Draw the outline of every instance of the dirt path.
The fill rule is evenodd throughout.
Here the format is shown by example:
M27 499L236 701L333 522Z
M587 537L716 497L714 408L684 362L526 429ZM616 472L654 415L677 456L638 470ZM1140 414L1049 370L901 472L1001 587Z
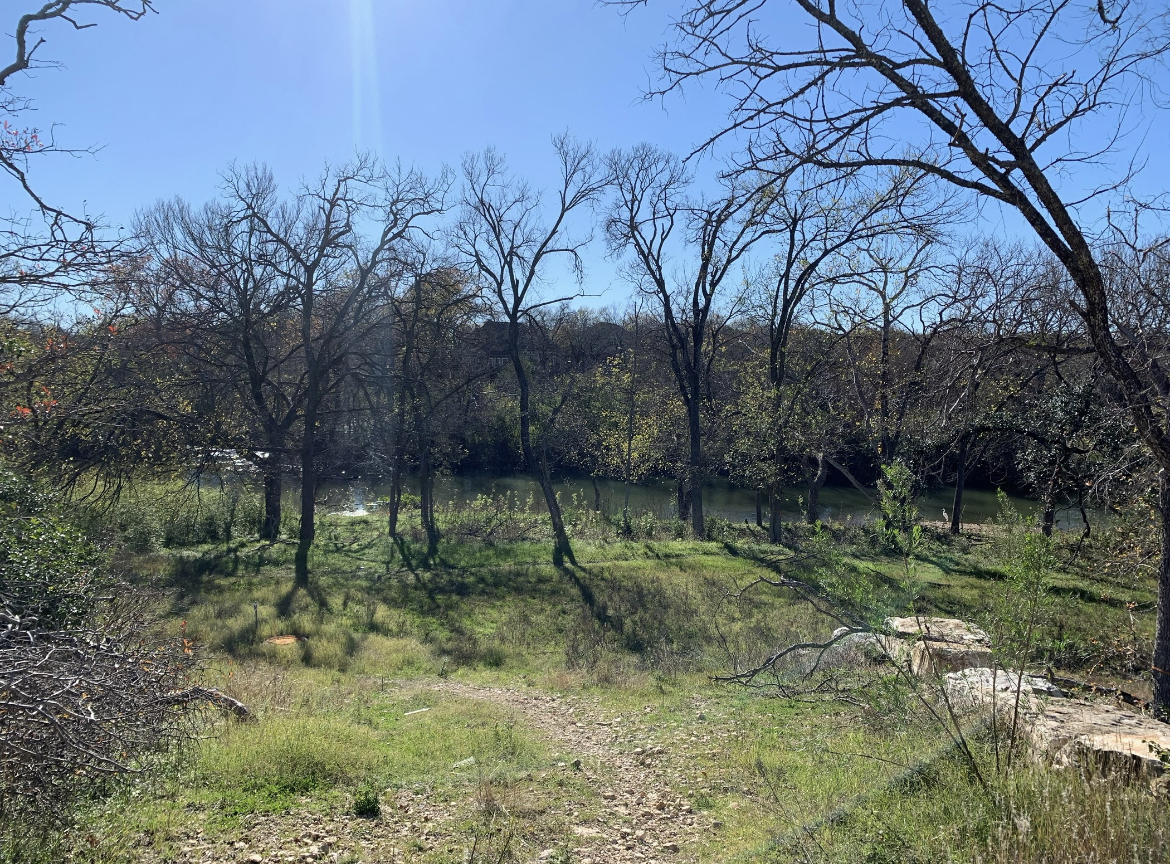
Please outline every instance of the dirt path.
M511 845L511 853L523 864L571 860L574 864L692 864L700 860L698 849L722 826L710 816L695 812L680 792L698 781L691 755L698 742L716 743L706 736L679 735L667 740L666 721L652 706L620 716L583 697L555 695L536 690L481 686L448 680L398 682L406 691L439 693L465 700L483 700L503 709L565 754L538 779L569 787L540 799L528 775L524 801L509 818L538 818L547 828L534 833L544 837L545 846L532 845L535 837L527 831L527 842ZM387 864L466 861L468 845L467 821L472 800L435 797L429 789L401 789L384 799L380 819L361 819L346 811L323 812L312 808L243 816L239 830L218 831L201 818L192 818L168 835L169 851L145 852L154 842L148 835L141 836L142 860L170 864ZM581 795L582 783L596 794ZM474 860L496 860L489 855Z
M626 718L604 715L584 699L442 681L429 688L463 698L486 700L520 713L527 725L541 732L578 760L585 780L608 805L598 818L571 826L578 843L573 850L581 864L602 864L628 862L687 862L699 860L694 852L702 834L716 829L720 824L695 813L689 803L672 790L670 781L681 779L682 766L676 761L685 754L672 754L667 747L638 739L649 737Z

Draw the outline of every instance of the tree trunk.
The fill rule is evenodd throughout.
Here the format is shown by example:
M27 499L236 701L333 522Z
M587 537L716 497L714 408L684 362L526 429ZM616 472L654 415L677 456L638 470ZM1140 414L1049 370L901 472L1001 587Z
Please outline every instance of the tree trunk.
M678 480L675 485L675 499L676 503L675 507L679 512L679 520L686 523L690 518L690 487L685 480Z
M631 527L629 519L629 511L630 491L632 476L632 449L635 432L637 353L639 330L639 321L637 308L635 305L634 322L634 342L630 357L630 382L627 401L626 445L624 469L623 532L628 538L631 534Z
M594 493L594 511L600 513L602 508L601 505L601 493L597 478L595 475L591 475L591 479Z
M1161 519L1162 541L1158 577L1158 599L1153 658L1154 710L1155 715L1170 723L1170 476L1164 467L1159 474L1159 507Z
M304 430L301 451L301 475L300 524L298 534L298 544L294 559L295 585L300 588L307 588L309 584L308 555L315 538L315 497L316 491L315 458L317 407L314 400L307 400L304 418Z
M396 453L392 459L390 491L387 509L388 529L388 534L392 539L398 536L397 528L400 512L402 493L402 471L403 467L400 455Z
M517 322L511 320L509 329L513 366L517 381L519 393L520 432L522 452L527 469L536 476L545 499L554 535L554 564L560 566L565 558L575 564L575 559L563 521L563 516L552 485L543 448L539 461L535 456L531 439L530 382L519 351L519 332Z
M755 520L757 528L763 528L762 507L763 490L757 488L755 492Z
M774 544L781 544L781 500L780 496L781 492L779 483L773 482L769 488L769 541Z
M1053 475L1046 487L1042 496L1043 512L1041 529L1044 536L1049 537L1052 535L1055 521L1056 501L1056 472L1054 471Z
M703 479L701 424L698 398L699 390L696 382L688 411L689 441L689 485L691 496L691 524L694 537L698 540L705 539L705 528L702 492Z
M808 482L808 498L806 512L806 523L810 525L816 524L820 517L819 494L827 475L827 463L822 452L812 455L817 470L810 475Z
M387 450L390 454L391 482L388 509L388 534L392 539L397 537L403 487L404 459L403 431L405 427L406 397L405 388L400 388L394 395L395 410L391 415L391 427L387 443Z
M537 477L546 501L554 534L554 564L560 566L566 557L571 563L576 564L575 559L563 520L562 513L552 483L550 474L548 470L546 454L543 448L538 463Z
M434 517L434 472L431 458L430 437L420 435L419 448L420 493L420 518L427 537L427 550L425 558L427 562L431 561L437 552L439 536Z
M949 533L958 536L961 532L963 499L967 466L966 466L969 444L968 436L964 435L960 441L957 457L955 488L950 524Z
M263 482L264 498L264 516L260 531L260 539L271 542L279 539L282 513L282 479L277 454L272 454L266 462L264 472Z
M1080 514L1082 518L1083 528L1080 542L1082 543L1091 537L1092 529L1084 498L1084 486L1079 484L1078 495L1078 506Z

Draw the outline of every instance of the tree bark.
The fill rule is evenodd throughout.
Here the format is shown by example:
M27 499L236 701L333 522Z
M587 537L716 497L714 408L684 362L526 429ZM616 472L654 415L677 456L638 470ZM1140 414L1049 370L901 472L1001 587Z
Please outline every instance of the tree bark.
M294 560L295 584L297 588L307 588L309 584L308 556L315 538L315 502L316 486L315 463L317 407L315 398L310 398L306 403L304 418L304 428L301 452L301 473L300 524L298 534L298 544Z
M756 526L763 529L762 508L763 491L757 488L755 491L755 516Z
M514 319L509 322L510 345L514 370L517 380L519 395L520 432L522 453L527 469L536 476L545 499L554 535L554 563L559 567L566 558L575 565L575 559L563 521L561 509L551 482L543 450L538 460L532 447L531 432L530 381L520 353L518 322Z
M816 467L816 471L810 474L808 482L808 498L806 510L806 523L813 526L820 518L819 494L827 475L827 463L822 452L811 455Z
M440 537L434 517L434 470L432 462L429 436L421 434L419 442L420 504L420 517L427 539L426 561L430 562L436 554Z
M271 454L265 465L263 481L264 499L264 516L260 531L260 539L271 542L279 539L282 513L281 509L282 479L277 454Z
M689 520L690 516L690 508L691 500L690 487L688 483L685 479L679 479L676 484L676 506L679 520L685 522Z
M387 522L388 534L392 539L398 536L397 529L400 511L402 492L402 459L396 454L392 461L390 490L387 511Z
M702 450L702 435L700 409L698 395L700 391L696 380L693 389L694 394L688 407L689 445L689 485L691 497L690 505L693 536L698 540L705 539L705 528L702 493L703 479Z
M779 483L774 482L769 489L769 509L770 513L769 526L769 541L774 544L780 544L782 536L781 525L781 491Z
M590 480L591 478L594 494L594 511L600 513L602 508L601 505L601 492L596 475L591 475Z
M1158 575L1158 599L1153 660L1154 707L1155 715L1170 723L1170 476L1164 467L1159 473L1159 506L1161 518L1162 544Z
M1041 529L1044 536L1049 537L1052 535L1055 521L1056 501L1056 492L1055 488L1056 482L1056 473L1055 470L1046 487L1042 496L1043 511Z
M950 524L949 533L956 536L961 534L963 498L965 486L966 468L969 445L968 435L964 435L960 440L957 459L955 486Z

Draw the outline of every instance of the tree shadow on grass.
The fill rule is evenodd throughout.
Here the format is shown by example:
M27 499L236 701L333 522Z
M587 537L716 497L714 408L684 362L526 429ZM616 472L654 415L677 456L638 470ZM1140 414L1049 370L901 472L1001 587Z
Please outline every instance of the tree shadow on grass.
M614 627L616 622L610 614L605 601L599 601L591 584L594 576L588 569L580 565L566 565L562 563L557 569L577 590L582 601L596 621L604 627Z
M307 587L291 586L274 605L279 617L286 618L292 614L293 606L298 593L303 592L317 605L319 612L332 612L327 596L318 583L312 580Z
M175 589L177 600L200 594L215 587L219 577L233 577L238 575L241 563L240 556L240 543L233 546L211 552L205 552L195 555L183 554L174 557L168 580L168 587Z

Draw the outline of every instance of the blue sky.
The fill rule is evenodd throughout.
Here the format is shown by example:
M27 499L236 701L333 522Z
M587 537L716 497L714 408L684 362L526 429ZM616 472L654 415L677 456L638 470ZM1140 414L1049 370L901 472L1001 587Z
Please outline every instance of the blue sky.
M566 128L606 149L647 140L684 151L703 138L721 113L714 95L695 91L664 106L640 100L652 67L651 50L665 38L672 3L659 3L628 17L588 0L157 0L158 13L136 23L96 13L97 27L77 33L61 23L43 27L43 57L63 64L14 82L17 91L35 100L30 122L45 128L57 122L57 141L72 146L101 146L95 157L37 159L35 186L55 204L104 216L113 225L126 225L137 208L176 194L197 202L213 196L219 173L231 160L266 162L286 187L320 172L326 161L345 161L360 147L435 171L444 163L456 165L463 153L493 144L507 155L513 168L544 186L555 179L549 136ZM598 247L593 270L600 290L614 278ZM12 22L23 4L6 2L1 7Z
M63 64L13 82L16 91L35 100L30 122L44 128L56 123L57 140L68 145L102 147L94 157L37 159L33 180L45 197L67 208L103 215L113 225L126 225L136 209L176 194L197 202L214 196L219 173L231 160L267 162L286 188L365 147L435 172L443 163L457 165L462 153L492 144L507 154L513 167L543 186L554 181L549 136L566 128L606 149L647 140L684 152L706 137L724 116L725 104L716 94L695 89L662 105L640 100L653 69L652 49L666 38L670 16L681 4L660 0L626 17L591 0L156 0L158 13L136 23L96 13L97 28L76 32L59 23L44 27L43 57ZM590 258L591 290L604 290L615 277L599 246ZM0 26L9 33L26 0L0 0ZM1146 141L1158 157L1148 180L1159 184L1170 174L1157 139ZM615 291L599 302L619 301L625 292ZM987 212L988 225L998 222L997 213Z
M710 125L712 104L672 103L669 113L639 101L653 45L662 40L666 21L661 9L627 19L588 0L427 0L158 0L159 13L135 24L99 15L100 26L77 34L62 26L46 28L45 56L61 60L66 68L42 71L17 86L36 101L38 123L61 122L60 136L71 143L106 145L97 160L56 167L41 180L67 192L80 184L113 215L159 195L205 193L230 159L267 161L287 181L316 172L326 159L344 159L360 146L430 166L457 161L463 152L494 143L522 167L547 159L549 135L567 127L606 146L649 138L686 146Z

